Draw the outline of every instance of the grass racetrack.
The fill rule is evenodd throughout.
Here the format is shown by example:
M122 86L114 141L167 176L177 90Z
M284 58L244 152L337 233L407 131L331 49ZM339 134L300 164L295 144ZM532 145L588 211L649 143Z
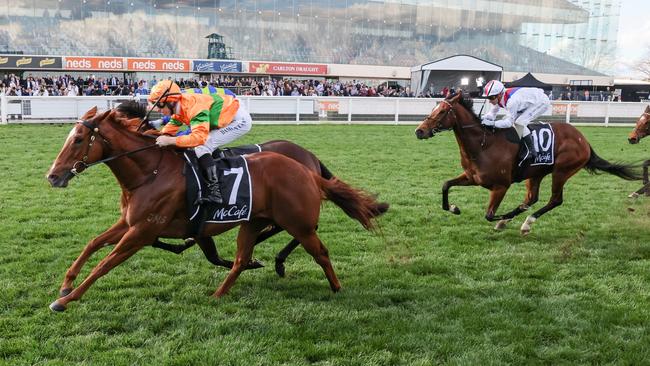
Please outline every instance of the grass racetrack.
M94 167L73 179L67 189L52 189L44 178L72 125L1 125L0 195L0 358L5 364L168 365L360 365L617 364L646 364L650 358L650 201L643 197L633 201L626 196L640 187L640 182L627 182L610 175L590 176L584 169L565 185L564 204L540 218L527 238L518 233L526 213L515 219L504 232L495 232L484 217L489 192L479 187L453 187L449 199L463 212L459 217L441 210L441 183L461 173L457 144L451 131L422 142L415 139L413 126L358 126L352 125L256 126L239 144L287 138L313 151L334 174L392 204L388 213L379 219L381 231L373 235L329 202L323 206L319 231L342 285L341 293L332 294L322 270L301 247L287 259L287 278L278 278L273 270L273 257L290 239L284 233L257 247L253 255L268 267L242 273L229 295L219 300L210 297L227 272L208 263L198 248L192 248L180 256L148 247L98 281L78 302L72 302L65 313L52 313L47 307L55 298L66 270L88 241L111 225L119 216L119 188L106 166ZM598 154L609 161L637 161L647 159L648 140L634 147L626 143L627 128L580 128ZM511 209L523 201L525 186L519 183L511 188L498 213ZM236 230L215 238L224 258L233 258ZM84 266L76 285L110 249L103 248ZM546 177L535 210L545 205L550 193L550 179Z

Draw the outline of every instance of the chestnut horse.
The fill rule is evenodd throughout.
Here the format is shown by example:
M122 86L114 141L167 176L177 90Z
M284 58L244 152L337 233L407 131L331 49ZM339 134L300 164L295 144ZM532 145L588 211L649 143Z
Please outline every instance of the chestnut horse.
M642 139L650 134L650 106L646 106L644 111L637 121L634 130L629 134L628 141L631 144L638 144ZM635 198L642 194L650 195L650 181L648 175L648 168L650 165L650 160L645 160L643 163L643 181L644 185L638 190L630 194L628 197Z
M47 179L53 187L65 187L73 176L94 163L104 162L113 172L124 192L120 224L125 226L115 231L120 238L113 250L99 262L84 281L74 289L71 281L65 285L71 291L53 302L49 307L55 311L64 311L70 301L78 300L96 280L146 246L151 245L160 237L183 238L189 226L186 210L185 193L185 179L182 174L185 162L175 150L157 148L152 139L130 130L128 120L113 110L76 123L48 173ZM375 198L335 178L327 180L294 160L274 152L262 152L246 156L253 188L250 220L238 223L206 224L198 236L210 237L240 226L237 242L236 257L232 268L213 296L220 297L226 294L251 258L256 240L269 225L278 225L296 239L323 269L333 291L339 291L340 285L332 267L327 250L316 233L322 199L329 199L338 206L349 216L359 221L365 229L372 230L375 226L373 219L387 211L389 204L377 202Z
M555 165L530 166L520 173L516 171L519 145L506 140L506 131L484 127L472 109L472 101L463 98L462 92L440 102L417 128L415 132L417 139L428 139L438 132L446 130L453 130L460 149L461 164L464 171L457 177L443 183L442 190L442 209L460 215L460 210L454 205L449 206L448 195L450 187L479 185L490 190L490 199L485 217L489 221L498 221L494 229L501 230L514 217L526 211L537 201L541 180L550 173L552 177L552 193L548 204L527 217L521 227L521 233L526 236L531 230L531 225L543 214L562 204L563 200L563 187L567 180L583 167L590 172L603 171L628 180L636 180L640 178L631 165L609 163L596 155L584 136L574 126L567 124L551 124L555 137ZM496 215L497 210L508 189L515 180L515 176L526 179L527 194L522 204L506 214Z
M333 175L327 168L313 153L294 143L284 140L275 140L259 144L262 151L270 151L280 153L297 161L326 179L332 179ZM183 245L168 244L159 240L155 241L152 247L179 254L198 243L207 260L214 265L232 269L233 262L220 258L214 240L210 237L186 239ZM147 134L158 135L158 131L141 122L147 115L147 110L144 105L135 101L125 101L114 109L122 116L128 119L127 124L129 129L133 131L143 131ZM285 273L284 263L289 255L300 243L294 237L275 257L275 271L280 277L284 277ZM89 246L98 249L101 245L106 243L107 238L112 239L110 244L115 244L121 237L114 234L115 226L123 235L124 222L119 225L115 225L107 231L90 241ZM270 225L257 239L256 245L262 242L283 230L276 225ZM77 277L79 269L88 257L83 255L80 257L83 262L75 264L71 269L71 273L66 276L68 283ZM244 268L249 269L264 267L260 262L253 260ZM87 112L81 119L88 119L94 116L97 111L96 107ZM60 292L64 295L70 292L65 281ZM122 198L121 203L125 205L126 201Z

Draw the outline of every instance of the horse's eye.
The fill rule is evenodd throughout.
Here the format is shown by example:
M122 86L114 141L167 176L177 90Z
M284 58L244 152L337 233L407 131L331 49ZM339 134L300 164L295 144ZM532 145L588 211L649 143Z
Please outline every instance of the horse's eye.
M81 137L77 137L74 139L74 143L76 144L80 144L83 140Z

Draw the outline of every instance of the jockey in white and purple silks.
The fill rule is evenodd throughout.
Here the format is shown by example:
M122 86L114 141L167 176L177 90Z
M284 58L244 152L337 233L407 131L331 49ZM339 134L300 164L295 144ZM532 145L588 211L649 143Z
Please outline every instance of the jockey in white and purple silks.
M531 122L545 112L550 108L550 101L548 97L542 89L529 87L516 87L506 89L500 81L496 80L492 80L485 85L483 92L483 97L487 97L493 106L482 119L482 124L488 126L493 126L499 128L507 128L514 127L520 137L527 146L533 160L537 157L537 152L534 147L531 133L527 126ZM501 108L505 108L506 114L502 120L495 120L497 114Z

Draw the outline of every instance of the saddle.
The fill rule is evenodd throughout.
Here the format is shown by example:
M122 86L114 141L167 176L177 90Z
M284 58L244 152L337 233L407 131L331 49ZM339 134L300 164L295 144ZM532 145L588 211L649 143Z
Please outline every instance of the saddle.
M216 162L224 202L220 204L199 205L197 201L205 184L194 150L189 149L183 152L185 163L183 174L186 178L186 198L187 216L190 223L187 236L191 237L197 234L205 223L229 223L249 220L252 206L252 185L246 159L240 154L242 151L257 152L261 150L258 145L251 145L217 151L212 155L220 157ZM257 146L254 151L252 146Z
M510 128L505 131L505 136L508 142L519 144L519 148L515 162L515 167L513 170L513 180L517 182L523 180L524 173L527 168L533 166L547 165L552 166L554 163L555 147L555 135L551 124L542 122L528 124L529 131L530 130L537 153L537 157L533 160L529 159L529 153L528 148L518 136L517 132L514 128Z

